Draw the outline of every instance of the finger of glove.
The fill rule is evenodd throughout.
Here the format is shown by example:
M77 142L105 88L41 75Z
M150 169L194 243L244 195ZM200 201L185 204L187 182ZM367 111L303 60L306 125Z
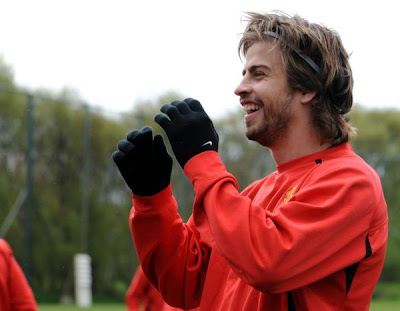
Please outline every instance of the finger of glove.
M134 141L138 152L151 152L153 140L152 132L152 128L148 126L141 129L141 131L136 136Z
M192 111L200 112L204 112L205 114L205 110L204 109L198 100L191 98L187 98L183 101L188 104L188 105Z
M130 131L127 135L127 140L133 143L135 142L135 139L140 132L139 130L134 130Z
M166 148L163 138L160 134L157 134L154 138L154 153L157 155L169 155Z
M115 151L112 155L112 158L117 165L121 164L120 163L125 161L126 160L126 156L125 153L119 150Z
M159 190L164 189L170 182L171 173L173 160L172 159L168 152L162 136L158 134L154 138L153 148L156 162L155 165L157 167L159 187Z
M176 107L171 104L164 104L160 109L160 111L164 113L172 120L180 116L180 113Z
M121 140L118 144L118 149L126 155L130 154L134 149L134 144L126 140Z
M192 111L186 102L182 101L174 101L170 104L175 107L176 107L181 114L187 114L192 112Z
M154 117L154 121L160 125L164 130L167 134L169 132L170 124L171 121L163 114L158 114Z

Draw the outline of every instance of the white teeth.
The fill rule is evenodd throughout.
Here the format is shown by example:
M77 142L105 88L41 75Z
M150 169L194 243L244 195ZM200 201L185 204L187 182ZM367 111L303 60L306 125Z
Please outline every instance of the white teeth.
M254 104L244 104L243 107L246 112L249 113L259 110L261 108L258 105Z

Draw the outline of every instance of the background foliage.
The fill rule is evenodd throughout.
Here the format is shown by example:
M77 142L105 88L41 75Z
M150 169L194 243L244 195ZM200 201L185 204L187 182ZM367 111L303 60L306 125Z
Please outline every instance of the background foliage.
M185 98L182 94L171 92L163 95L154 100L137 102L132 110L120 115L110 115L83 104L77 95L67 90L55 95L42 89L34 92L34 154L34 173L32 233L32 270L30 281L38 301L59 301L73 296L73 255L82 251L88 251L92 258L94 296L122 300L126 289L138 264L128 225L128 219L131 203L130 193L110 157L119 142L129 130L151 125L156 132L163 133L152 119L161 105L177 98ZM400 214L398 206L400 194L397 188L400 184L400 110L369 110L356 106L351 115L352 122L358 129L358 135L352 142L356 151L377 170L382 180L391 219L387 257L381 281L398 283L400 279ZM6 218L20 193L26 187L27 123L27 99L25 90L14 83L12 72L0 59L0 224ZM247 140L244 135L243 111L238 110L213 121L220 136L220 154L229 171L238 178L240 190L253 181L274 170L274 164L268 151ZM174 192L180 207L179 212L185 220L190 216L194 193L189 182L175 161L172 180ZM24 268L24 236L26 232L24 222L24 208L22 208L5 235L13 249L17 259ZM83 194L88 198L84 201L88 212L87 223L82 218ZM385 285L377 288L377 297L384 295ZM89 139L84 143L85 126L89 126ZM87 236L87 243L83 243L82 236Z

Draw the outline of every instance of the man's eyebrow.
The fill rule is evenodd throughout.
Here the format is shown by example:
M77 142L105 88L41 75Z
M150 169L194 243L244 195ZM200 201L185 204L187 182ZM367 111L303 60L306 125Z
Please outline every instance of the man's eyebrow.
M249 73L254 73L255 71L259 69L263 69L269 71L271 71L271 68L269 66L260 64L261 65L254 65L249 68L248 69L247 71L251 72ZM242 74L244 76L246 72L246 69L243 69Z

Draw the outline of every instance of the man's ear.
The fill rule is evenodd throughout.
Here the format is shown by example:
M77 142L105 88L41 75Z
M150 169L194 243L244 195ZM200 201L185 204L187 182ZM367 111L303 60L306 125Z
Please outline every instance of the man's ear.
M314 92L302 92L301 99L301 103L304 104L309 104L313 99L316 95L316 91L312 91Z

